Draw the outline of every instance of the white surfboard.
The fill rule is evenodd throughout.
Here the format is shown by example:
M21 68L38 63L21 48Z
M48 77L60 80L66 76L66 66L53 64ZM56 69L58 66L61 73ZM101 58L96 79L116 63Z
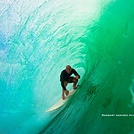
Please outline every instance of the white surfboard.
M72 89L73 90L69 91L69 94L64 101L62 98L50 108L47 110L45 111L48 112L49 112L57 109L61 107L61 105L62 107L64 103L65 105L65 103L71 95L73 95L76 90Z

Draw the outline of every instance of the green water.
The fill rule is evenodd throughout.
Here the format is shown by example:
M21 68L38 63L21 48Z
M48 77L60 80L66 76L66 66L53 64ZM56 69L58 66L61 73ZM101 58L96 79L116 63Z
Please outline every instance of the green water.
M1 12L0 17L0 98L0 119L0 133L9 134L36 134L38 133L59 134L63 133L68 134L114 134L134 134L134 74L134 29L134 2L131 0L126 1L124 0L88 0L78 1L74 0L62 1L45 1L41 0L37 2L33 1L20 0L16 1L12 0L12 1L1 2L0 8ZM49 113L45 113L45 110L52 106L61 96L61 88L59 80L60 72L64 69L67 64L69 64L78 71L81 76L80 82L81 86L76 92L69 100L64 107L56 111ZM103 115L115 115L111 117ZM72 89L70 84L68 88Z

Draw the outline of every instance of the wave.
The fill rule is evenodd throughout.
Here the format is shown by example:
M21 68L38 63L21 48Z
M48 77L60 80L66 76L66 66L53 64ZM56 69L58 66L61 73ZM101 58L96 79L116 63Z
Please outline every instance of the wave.
M134 48L133 34L134 28L134 12L133 8L134 4L133 0L127 1L123 0L109 1L99 1L101 0L89 1L46 1L40 0L39 2L27 1L13 0L9 2L3 2L1 7L0 22L1 23L0 30L0 90L0 107L1 112L0 131L2 133L36 133L80 133L133 133L133 123L134 125L133 117L103 117L102 114L134 114L133 106L134 64L134 60L133 56ZM54 104L61 96L61 88L59 80L60 72L64 69L67 64L69 64L78 71L81 76L81 80L79 82L81 85L79 89L70 99L63 109L52 113L45 113L45 110ZM67 87L71 90L71 84ZM6 124L11 124L8 128Z

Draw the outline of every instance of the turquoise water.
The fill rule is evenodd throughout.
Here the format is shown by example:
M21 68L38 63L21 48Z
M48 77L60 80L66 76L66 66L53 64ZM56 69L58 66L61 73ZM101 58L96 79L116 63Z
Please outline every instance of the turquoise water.
M0 112L0 134L36 134L40 133L57 134L63 133L68 134L75 134L79 133L84 134L114 134L130 134L134 133L134 48L134 0L78 0L80 1L72 0L64 1L66 0L39 0L36 2L33 0L8 0L6 1L2 0L0 3ZM56 111L49 113L44 112L55 103L61 96L61 88L59 80L59 76L61 72L67 64L69 64L76 69L81 76L79 83L82 84L75 94L70 99L64 107ZM113 114L117 116L110 117L102 116L102 114L108 115ZM67 89L71 90L71 85L69 85ZM131 114L132 116L122 116ZM122 115L120 118L117 114Z

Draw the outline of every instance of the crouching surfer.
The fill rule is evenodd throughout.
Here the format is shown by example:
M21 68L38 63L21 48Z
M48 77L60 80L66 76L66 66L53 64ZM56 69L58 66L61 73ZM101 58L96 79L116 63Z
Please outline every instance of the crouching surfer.
M65 93L67 97L69 94L69 92L66 88L67 84L69 83L73 83L73 88L74 90L78 88L77 87L76 85L78 81L79 78L80 80L80 76L75 69L74 69L69 65L67 65L65 70L62 71L60 76L60 80L62 88L62 99L65 100L65 95L64 95ZM74 77L70 76L73 74L76 76Z

